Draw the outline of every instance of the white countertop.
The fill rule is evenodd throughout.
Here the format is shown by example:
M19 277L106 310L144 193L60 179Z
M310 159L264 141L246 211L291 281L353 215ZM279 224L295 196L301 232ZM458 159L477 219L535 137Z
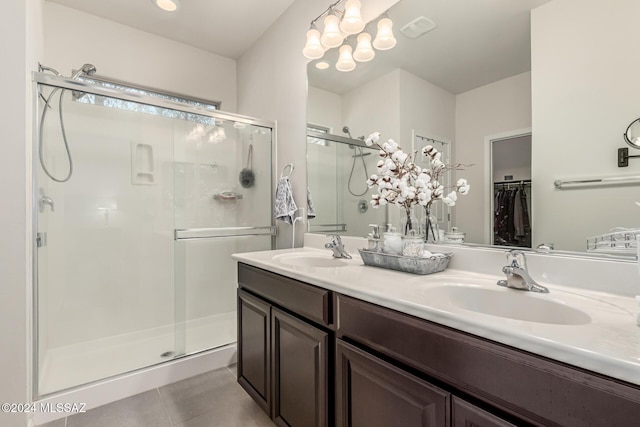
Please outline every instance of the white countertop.
M307 247L303 248L233 254L233 258L241 262L314 285L495 341L592 371L640 385L640 327L636 325L635 317L638 310L636 300L630 297L539 282L550 289L550 294L539 294L503 288L494 284L503 277L453 269L427 276L421 276L373 267L365 266L355 250L351 260L334 260L330 251ZM495 292L505 292L511 302L515 298L532 298L570 306L587 314L592 319L585 324L565 325L520 320L487 314L460 307L457 303L438 294L442 287L463 287L462 292L470 286ZM327 258L326 267L312 267L295 264L295 258ZM333 260L342 266L333 268ZM535 302L529 299L524 304Z

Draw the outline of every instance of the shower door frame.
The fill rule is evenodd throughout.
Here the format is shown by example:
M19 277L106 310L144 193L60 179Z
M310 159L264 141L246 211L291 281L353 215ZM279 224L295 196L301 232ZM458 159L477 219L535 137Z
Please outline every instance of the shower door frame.
M39 99L39 85L98 95L155 107L224 120L228 120L271 129L271 201L274 201L277 151L277 122L190 105L153 96L122 91L64 77L33 71L32 75L33 109L31 179L32 177L32 216L31 220L32 250L32 277L33 283L31 293L32 314L31 345L31 375L32 397L34 401L66 392L145 369L150 366L145 366L104 378L43 395L39 394L39 377L40 373L39 358L39 304L38 245L39 241L38 230L38 211L39 165L38 161L39 149L40 125L39 121L41 110ZM253 227L231 227L185 230L174 229L174 241L207 238L244 236L271 236L271 248L275 248L276 238L276 229L275 218L271 214L271 226ZM193 98L170 92L148 88L143 88L155 93L182 98L188 100ZM91 77L98 81L110 83L112 79L96 75ZM121 80L112 80L117 84L134 88L139 87ZM224 229L229 231L214 235L210 233ZM220 102L211 102L212 105L220 106ZM159 364L170 362L177 359L169 359ZM195 101L202 102L201 98Z

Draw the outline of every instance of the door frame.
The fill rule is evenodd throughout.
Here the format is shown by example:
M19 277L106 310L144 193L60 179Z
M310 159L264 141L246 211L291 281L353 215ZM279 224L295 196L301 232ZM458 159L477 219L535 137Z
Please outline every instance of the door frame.
M446 146L446 152L442 153L444 163L450 162L453 157L453 151L452 153L453 145L451 139L435 135L429 132L424 132L418 129L412 129L412 151L416 151L416 139L419 138L428 140L432 140L436 142L441 143ZM446 231L450 230L452 222L451 213L451 207L442 205L443 215L447 215L437 224L444 224ZM452 186L452 171L446 172L447 182ZM417 154L422 160L422 153Z
M512 139L525 136L532 136L532 127L512 130L485 136L484 141L484 163L486 166L484 169L485 196L485 201L484 206L487 207L484 211L484 240L486 245L492 245L494 201L493 186L493 143L500 141ZM532 221L533 219L532 209L529 210Z

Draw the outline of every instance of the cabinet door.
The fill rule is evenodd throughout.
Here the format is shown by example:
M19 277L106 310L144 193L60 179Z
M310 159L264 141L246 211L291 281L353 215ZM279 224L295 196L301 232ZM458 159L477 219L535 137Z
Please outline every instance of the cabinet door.
M450 394L341 340L337 340L336 351L336 425L354 427L386 427L390 426L415 427L449 426Z
M452 422L453 427L514 427L516 426L476 406L457 397L453 397Z
M305 427L322 427L328 425L328 356L329 334L273 307L272 314L273 406L273 421L280 426Z
M238 289L238 382L261 407L267 414L271 415L270 409L271 405L270 362L270 305L266 302Z

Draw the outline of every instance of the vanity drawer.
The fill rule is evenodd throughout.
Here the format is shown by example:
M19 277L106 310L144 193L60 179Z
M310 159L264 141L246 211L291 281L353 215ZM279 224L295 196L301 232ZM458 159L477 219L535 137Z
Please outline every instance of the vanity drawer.
M264 298L280 306L291 310L319 324L328 326L333 324L332 307L332 295L331 291L317 287L264 270L238 262L238 282L240 287Z
M548 426L617 426L636 425L640 417L640 388L632 385L538 356L389 309L341 295L337 295L336 317L337 337L359 343L443 382L463 393L535 425Z

